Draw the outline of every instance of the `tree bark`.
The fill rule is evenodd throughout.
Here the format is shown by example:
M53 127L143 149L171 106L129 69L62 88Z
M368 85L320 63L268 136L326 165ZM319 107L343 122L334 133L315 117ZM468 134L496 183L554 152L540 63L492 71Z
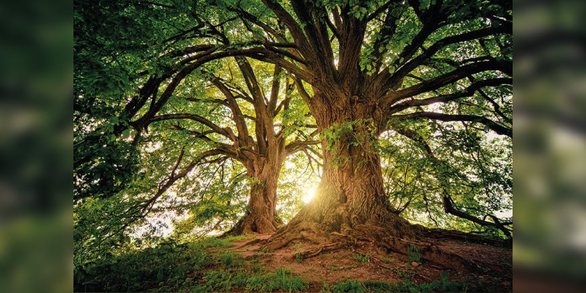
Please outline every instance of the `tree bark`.
M331 107L325 103L319 103L314 104L314 113L318 127L322 133L330 133L330 137L326 134L322 141L323 159L323 173L321 182L317 189L315 198L297 214L286 227L273 237L277 239L296 230L305 231L305 235L310 230L318 237L333 233L344 235L352 235L361 230L365 231L384 227L388 232L397 237L413 236L413 230L408 222L394 213L389 204L384 188L379 156L376 151L376 126L378 122L375 108L364 104L352 104L347 107ZM287 236L281 241L275 241L275 246L281 246L296 236L291 237ZM337 101L346 100L350 103L357 98L336 99Z
M278 220L276 212L276 203L278 179L283 160L278 148L274 153L267 157L258 157L247 164L247 174L250 179L250 187L249 200L246 213L236 224L233 228L225 233L228 235L236 235L257 233L262 234L270 234L275 232L281 224Z

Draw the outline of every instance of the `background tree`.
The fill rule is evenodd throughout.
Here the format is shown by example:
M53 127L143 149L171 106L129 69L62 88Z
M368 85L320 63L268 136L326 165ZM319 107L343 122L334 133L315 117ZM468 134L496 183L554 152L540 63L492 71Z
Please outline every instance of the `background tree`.
M231 62L217 62L218 71L229 74L229 80L225 80L209 72L210 83L214 86L217 93L205 98L190 96L197 84L184 83L158 114L150 119L150 123L165 121L171 130L186 132L195 138L203 140L209 145L209 149L202 153L198 158L220 155L234 160L244 165L250 184L250 192L246 214L228 233L232 234L251 233L273 233L279 225L276 213L277 195L277 183L281 169L286 157L318 142L311 140L313 130L306 131L305 114L306 109L302 103L297 103L295 108L291 108L291 100L294 95L292 82L285 75L279 66L272 66L272 76L255 74L252 64L243 57L235 57L239 75ZM156 193L148 204L152 205L175 181L187 175L196 164L192 163L180 171L173 171L169 179ZM212 104L194 111L190 103L207 103ZM269 71L267 65L257 64L265 72ZM179 122L193 121L199 128L188 124ZM183 152L177 160L177 167L181 163ZM170 131L167 129L161 129L157 131ZM269 85L267 90L264 85Z
M294 99L295 93L292 81L277 67L266 64L252 63L242 58L237 61L228 59L207 64L201 74L185 80L165 105L140 132L141 136L139 140L127 136L116 140L134 140L133 146L138 150L138 169L124 189L105 198L92 197L80 199L76 207L76 243L84 244L76 251L85 258L92 259L91 252L100 253L100 248L115 247L126 241L141 224L171 215L178 222L187 214L192 215L179 224L179 233L190 233L194 230L221 231L232 223L231 234L275 232L277 225L277 181L286 158L300 152L310 156L311 146L318 142L310 140L316 130L308 120L307 109L300 99ZM281 192L284 203L290 196L290 186ZM140 228L142 238L158 233ZM161 230L168 230L164 223L154 223ZM234 216L245 214L236 224L232 221ZM258 78L253 69L263 73ZM218 74L226 75L226 79L218 78Z
M186 93L196 80L209 80L210 76L199 70L205 63L215 70L211 61L236 54L240 50L217 50L226 47L225 41L211 23L199 17L195 12L217 16L219 12L203 4L172 1L158 3L146 1L121 2L104 0L100 1L75 1L75 62L74 143L75 147L74 180L74 193L76 241L81 247L76 253L86 248L91 249L99 256L100 246L107 250L128 239L128 231L132 223L142 222L149 213L162 210L154 203L169 199L164 192L185 176L196 181L190 185L177 187L185 191L190 191L203 198L224 198L211 202L199 199L192 210L203 209L210 219L197 223L205 225L214 218L230 223L231 217L242 210L238 196L249 184L243 180L239 171L225 177L207 169L223 168L232 169L231 160L224 160L211 142L185 145L185 141L194 141L188 131L174 130L171 136L168 129L156 128L158 123L168 127L170 116L155 116L161 111L167 115L175 113L177 107L186 109L186 103L177 102L177 96ZM293 90L282 81L268 82L273 75L261 75L260 86L246 60L242 58L248 71L246 83L240 76L240 88L231 88L226 93L233 94L240 104L246 104L246 131L259 134L264 149L268 146L267 131L249 124L256 122L255 101L271 109L281 122L272 121L271 132L278 136L289 155L305 148L305 143L293 143L295 139L306 139L302 134L303 104L282 95ZM230 114L228 102L217 97L215 123L231 123L223 115ZM189 105L209 122L210 108L192 106L207 104L205 100ZM209 176L204 184L190 173L199 173L201 177ZM270 88L269 100L259 100L259 94L265 94ZM251 138L242 136L237 138L250 146ZM208 136L221 140L223 135L211 132ZM228 86L225 80L214 78L224 88ZM285 72L278 70L279 79L284 79ZM232 123L233 133L238 133L238 127ZM266 110L260 122L265 123L267 116ZM255 87L254 91L242 90L248 86ZM300 187L289 187L285 194ZM234 143L229 139L224 137L223 142ZM151 133L144 133L150 124ZM254 155L260 158L261 154L254 150ZM264 172L272 177L277 173ZM210 132L204 125L202 132ZM232 204L236 209L225 209ZM264 189L260 183L256 189ZM230 202L229 193L235 201ZM230 25L225 21L219 25ZM185 205L177 204L185 210Z

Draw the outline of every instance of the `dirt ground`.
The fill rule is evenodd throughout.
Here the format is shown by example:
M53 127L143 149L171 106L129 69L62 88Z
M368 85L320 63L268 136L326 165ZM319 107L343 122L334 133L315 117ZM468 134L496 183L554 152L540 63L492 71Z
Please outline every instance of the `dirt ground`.
M396 283L406 280L416 283L426 283L439 279L442 274L448 274L450 280L464 281L471 285L471 292L479 291L488 292L510 292L512 288L512 249L475 243L465 243L454 241L444 241L436 244L445 250L477 259L481 265L475 272L469 271L456 271L445 268L440 265L420 260L413 262L413 257L396 253L387 253L379 250L373 245L364 243L340 249L329 250L324 249L314 256L302 258L298 254L307 251L319 251L320 246L311 243L297 242L276 251L269 251L263 248L263 241L267 239L272 235L256 235L244 240L236 241L228 249L239 254L248 261L254 261L267 270L274 271L279 268L285 268L302 277L312 283L310 291L319 291L324 282L330 284L351 279L361 281L372 280Z

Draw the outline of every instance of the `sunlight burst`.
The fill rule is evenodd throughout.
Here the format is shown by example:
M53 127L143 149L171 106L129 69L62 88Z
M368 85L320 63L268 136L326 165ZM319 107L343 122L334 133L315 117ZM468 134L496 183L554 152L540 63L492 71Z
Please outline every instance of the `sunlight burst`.
M302 198L303 202L307 204L308 203L312 200L316 192L316 187L311 187L306 189L305 193Z

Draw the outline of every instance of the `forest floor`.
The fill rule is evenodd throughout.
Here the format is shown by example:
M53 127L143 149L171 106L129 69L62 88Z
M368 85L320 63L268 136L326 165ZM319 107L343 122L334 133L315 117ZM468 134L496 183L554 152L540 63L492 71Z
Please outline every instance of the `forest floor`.
M444 249L478 259L486 268L485 273L449 270L440 265L423 261L415 250L408 255L395 253L386 253L371 245L357 245L353 247L322 252L309 258L301 258L302 252L319 250L319 246L311 243L298 242L273 252L263 249L263 241L272 235L256 235L233 241L229 247L216 248L219 250L228 250L239 255L248 263L252 263L269 272L285 269L309 282L308 292L330 291L353 292L367 292L371 291L386 292L385 288L392 290L411 292L510 292L512 288L512 249L474 243L467 243L445 240L438 244Z
M354 243L335 250L322 249L316 244L305 242L296 242L275 251L268 250L264 245L271 235L247 235L222 238L210 237L180 241L171 238L152 246L121 249L119 253L102 258L91 264L75 270L74 287L75 292L408 292L412 293L435 292L512 292L511 249L482 244L457 242L443 239L433 243L444 251L478 261L481 265L472 270L451 270L423 259L417 250L409 250L409 254L387 253L368 243ZM308 250L316 253L307 254Z

